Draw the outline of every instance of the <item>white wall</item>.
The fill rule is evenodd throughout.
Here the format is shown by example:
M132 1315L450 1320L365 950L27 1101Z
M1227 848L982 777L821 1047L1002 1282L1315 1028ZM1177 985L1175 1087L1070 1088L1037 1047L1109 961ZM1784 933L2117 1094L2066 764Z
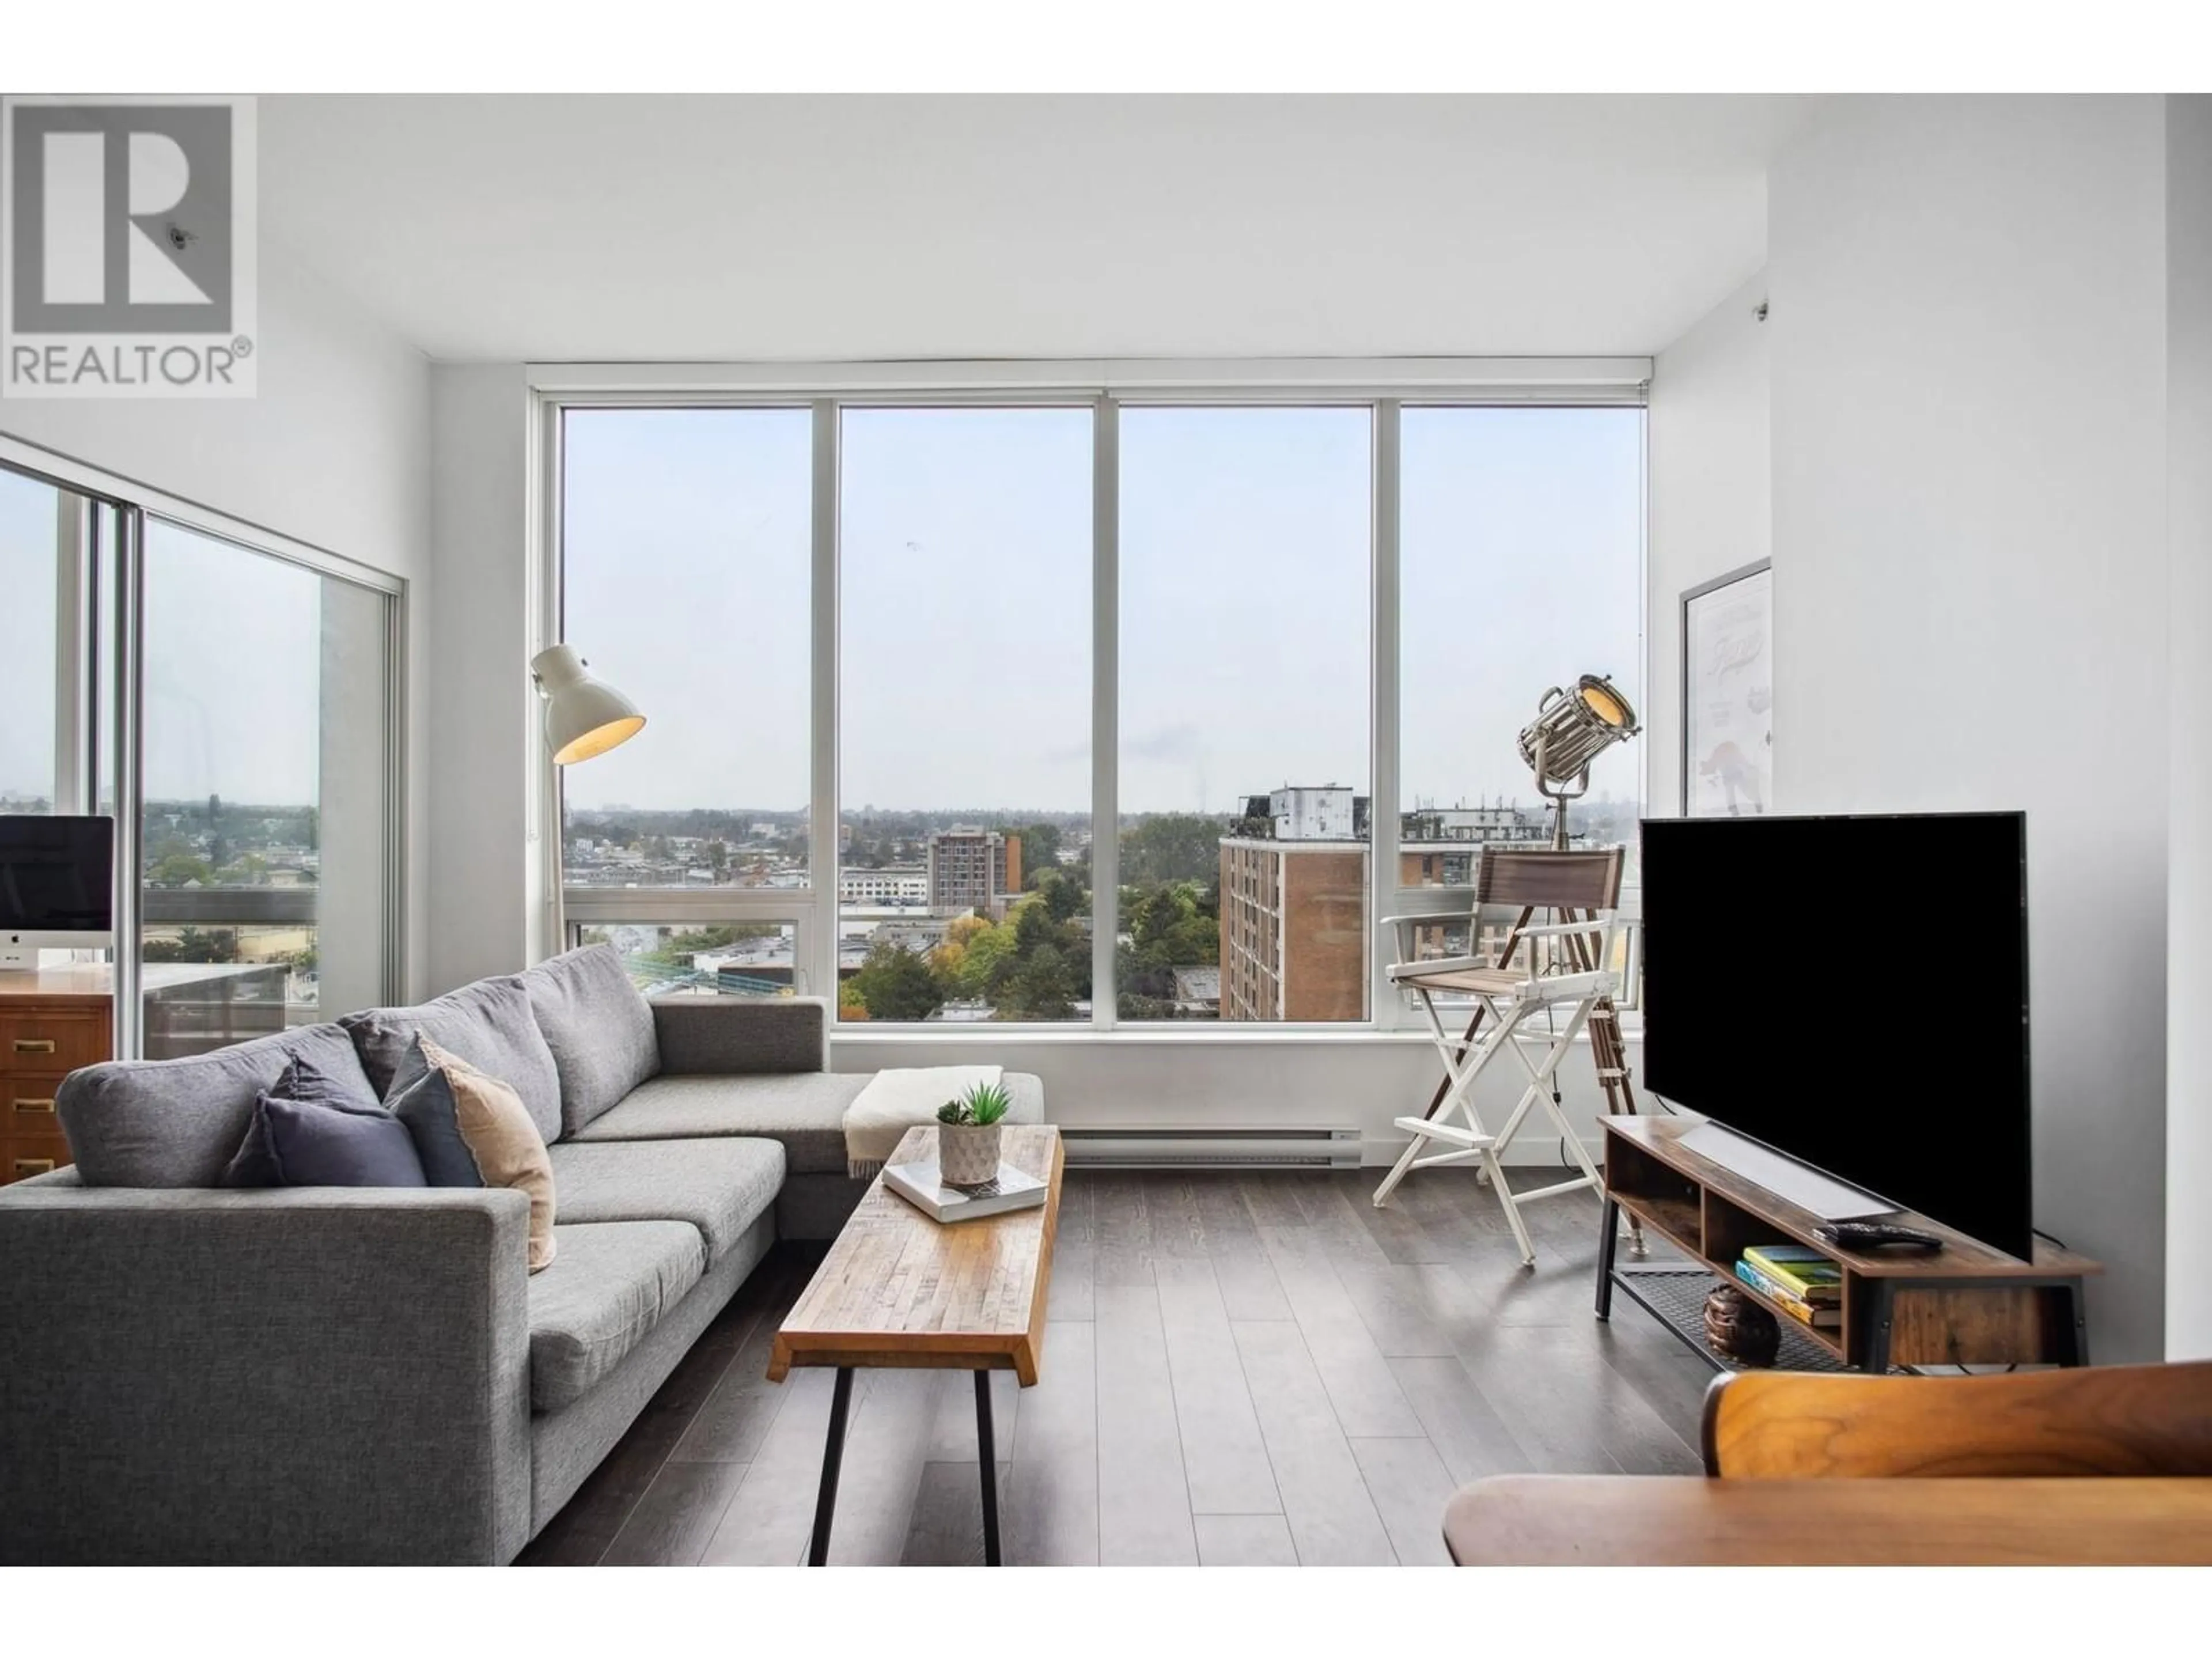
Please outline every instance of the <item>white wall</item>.
M2167 100L2167 447L2172 726L2169 892L2166 1170L2167 1267L2166 1351L2170 1359L2212 1358L2212 1287L2203 1267L2212 1257L2212 1071L2191 1040L2212 1000L2212 744L2206 711L2212 707L2212 98L2200 95Z
M259 395L235 401L0 401L0 433L404 579L414 647L409 675L409 866L412 872L404 981L412 989L422 984L428 930L422 870L428 781L423 739L428 687L421 642L429 614L428 365L423 356L265 241L260 253Z
M1674 816L1681 807L1680 594L1696 585L1770 556L1771 520L1767 339L1756 312L1768 295L1764 270L1730 295L1655 359L1649 410L1648 682L1644 740L1648 769L1648 811L1654 816Z
M1790 811L2025 808L2029 814L2037 1220L2109 1269L2091 1293L2093 1345L2102 1360L2158 1357L2164 1321L2168 701L2163 109L2156 98L1869 100L1839 110L1784 153L1769 179L1778 804ZM1909 990L1910 959L1885 963L1864 1010L1832 1010L1827 1034L1840 1063L1880 1045L1879 1005ZM1955 1073L1933 1080L1883 1077L1869 1060L1869 1105L1909 1125L1917 1091L1972 1089L1973 1056L1961 1053Z
M532 692L527 667L530 392L520 366L441 366L433 372L434 513L440 605L429 637L431 695L437 713L429 732L429 763L435 787L430 816L428 990L438 993L487 975L515 971L528 963L529 878L526 859Z

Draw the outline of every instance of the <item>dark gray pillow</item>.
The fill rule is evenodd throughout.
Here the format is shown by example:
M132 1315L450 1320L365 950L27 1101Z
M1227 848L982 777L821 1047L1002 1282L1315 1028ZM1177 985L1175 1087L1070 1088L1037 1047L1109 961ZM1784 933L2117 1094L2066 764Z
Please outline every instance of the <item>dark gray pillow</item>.
M390 1109L406 1127L419 1158L427 1183L433 1187L482 1187L485 1184L475 1156L459 1130L457 1102L446 1072L428 1063L417 1037L403 1064L389 1100Z
M516 1091L545 1143L558 1139L562 1127L561 1081L554 1057L532 1012L529 994L519 975L482 980L419 1006L378 1009L348 1016L340 1022L351 1036L369 1084L380 1098L387 1099L416 1036L422 1036Z
M523 974L533 1014L555 1059L561 1085L562 1133L573 1134L618 1103L635 1088L659 1073L660 1063L653 1011L632 983L613 947L602 944L572 950Z
M405 1126L381 1107L362 1108L285 1099L265 1091L259 1096L247 1134L222 1182L227 1186L422 1188L426 1183L422 1166Z
M214 1188L240 1146L261 1091L273 1089L295 1060L308 1060L325 1079L360 1073L361 1066L347 1034L333 1023L290 1030L203 1054L177 1060L107 1062L69 1075L57 1092L57 1108L80 1179L86 1187ZM358 1085L366 1102L374 1105L376 1095L363 1078Z

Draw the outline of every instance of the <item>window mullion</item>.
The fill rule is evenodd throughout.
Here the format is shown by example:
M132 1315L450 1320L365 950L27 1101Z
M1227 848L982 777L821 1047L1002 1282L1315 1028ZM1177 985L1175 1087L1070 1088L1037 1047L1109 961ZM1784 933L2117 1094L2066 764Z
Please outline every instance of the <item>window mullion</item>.
M1384 938L1380 918L1393 910L1399 884L1400 682L1401 404L1395 399L1382 399L1374 407L1372 489L1371 746L1372 763L1368 945L1370 975L1370 1009L1374 1025L1390 1030L1403 1025L1402 1011L1387 974L1393 941Z
M1118 915L1119 858L1118 805L1119 405L1112 397L1102 396L1094 407L1092 507L1093 526L1091 798L1092 944L1092 1024L1095 1030L1112 1030L1116 1020L1118 990L1115 979Z

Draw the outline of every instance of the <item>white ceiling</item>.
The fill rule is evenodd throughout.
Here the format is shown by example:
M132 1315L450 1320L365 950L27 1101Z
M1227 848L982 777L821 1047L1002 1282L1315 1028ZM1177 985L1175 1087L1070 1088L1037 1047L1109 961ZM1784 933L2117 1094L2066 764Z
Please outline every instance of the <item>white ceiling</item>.
M1759 97L490 97L264 98L259 143L263 233L435 358L536 360L1640 354L1662 347L1763 262L1766 161L1813 114L1808 100Z

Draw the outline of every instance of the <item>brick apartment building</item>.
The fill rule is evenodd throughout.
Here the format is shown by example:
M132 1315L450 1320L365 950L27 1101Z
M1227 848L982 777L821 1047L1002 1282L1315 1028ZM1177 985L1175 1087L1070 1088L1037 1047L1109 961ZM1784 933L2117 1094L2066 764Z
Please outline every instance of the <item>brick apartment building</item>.
M1369 970L1366 896L1365 801L1346 788L1288 788L1252 799L1238 832L1220 841L1219 1017L1225 1021L1344 1021L1366 1018Z
M992 912L1000 896L1018 893L1022 884L1020 836L995 831L959 826L929 836L927 870L929 908L939 914L951 914L972 908L980 914Z
M1359 1020L1368 1017L1370 929L1366 906L1368 800L1346 787L1291 787L1249 799L1243 818L1220 844L1220 1018L1246 1021ZM1477 857L1486 845L1547 845L1541 817L1500 806L1415 810L1401 817L1400 887L1470 886ZM1467 948L1464 927L1418 940L1423 955L1442 955Z

